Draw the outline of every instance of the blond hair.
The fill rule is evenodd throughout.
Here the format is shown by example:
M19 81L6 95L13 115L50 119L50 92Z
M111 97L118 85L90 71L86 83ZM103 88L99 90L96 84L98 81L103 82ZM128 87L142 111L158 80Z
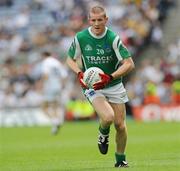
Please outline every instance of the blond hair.
M90 9L88 17L90 18L90 15L91 13L96 14L100 14L100 13L104 14L104 17L106 17L106 12L104 8L104 7L98 5L96 6L91 7L91 9Z

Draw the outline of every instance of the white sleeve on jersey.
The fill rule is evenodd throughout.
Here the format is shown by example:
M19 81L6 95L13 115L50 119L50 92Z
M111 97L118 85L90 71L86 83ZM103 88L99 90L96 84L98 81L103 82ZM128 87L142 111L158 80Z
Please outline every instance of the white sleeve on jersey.
M75 36L74 41L76 49L75 52L74 59L77 59L80 55L81 57L81 51L78 39L77 40L77 36Z
M122 41L121 41L119 36L116 36L113 42L113 48L117 57L119 61L122 61L123 59L119 51L119 47L121 43L122 45Z

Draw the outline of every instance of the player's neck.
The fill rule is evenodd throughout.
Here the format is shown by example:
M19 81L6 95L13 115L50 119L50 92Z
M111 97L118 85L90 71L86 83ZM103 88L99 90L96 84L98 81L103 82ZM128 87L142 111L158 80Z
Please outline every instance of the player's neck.
M92 27L89 27L88 30L91 36L97 39L101 39L102 38L106 35L107 29L107 28L106 26L104 32L100 35L95 35L92 31Z

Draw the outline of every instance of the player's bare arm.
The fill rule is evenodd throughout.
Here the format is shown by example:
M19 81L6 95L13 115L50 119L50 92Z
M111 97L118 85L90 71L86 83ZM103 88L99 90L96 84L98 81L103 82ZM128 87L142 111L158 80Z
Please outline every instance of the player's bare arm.
M113 80L114 79L118 78L127 74L132 70L135 68L134 62L133 61L131 57L128 58L123 60L122 63L122 64L115 72L111 74L113 76Z
M69 57L68 57L66 61L67 64L77 75L80 71L81 73L81 71L77 63L76 64L76 60Z
M83 76L84 74L80 69L76 61L76 59L71 59L73 58L68 57L66 61L67 64L72 70L73 71L77 74L77 79L78 77L79 82L82 87L83 88L87 89L88 88L84 82L83 80Z

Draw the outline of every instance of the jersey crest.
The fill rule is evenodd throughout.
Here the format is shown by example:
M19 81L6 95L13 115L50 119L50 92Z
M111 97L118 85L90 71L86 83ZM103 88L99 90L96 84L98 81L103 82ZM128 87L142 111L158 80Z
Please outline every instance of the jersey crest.
M85 47L85 51L92 51L93 49L92 48L88 43Z

